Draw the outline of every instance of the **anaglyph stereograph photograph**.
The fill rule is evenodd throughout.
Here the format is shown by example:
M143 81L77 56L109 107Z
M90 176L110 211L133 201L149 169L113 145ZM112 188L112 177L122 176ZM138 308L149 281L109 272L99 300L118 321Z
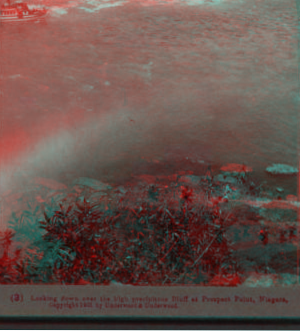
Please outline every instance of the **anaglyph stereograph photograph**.
M0 182L1 209L0 236L0 284L67 285L222 286L279 287L296 285L299 281L298 232L298 115L299 105L298 64L298 0L1 0L0 21L0 117L1 128L0 163L1 173Z

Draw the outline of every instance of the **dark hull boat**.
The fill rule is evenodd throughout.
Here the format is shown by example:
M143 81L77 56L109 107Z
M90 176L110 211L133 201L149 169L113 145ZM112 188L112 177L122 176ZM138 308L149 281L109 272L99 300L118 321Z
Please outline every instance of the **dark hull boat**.
M20 22L19 23L31 21L37 21L41 20L45 18L47 14L47 10L43 9L29 9L26 3L22 2L19 2L12 4L9 2L0 7L0 23Z

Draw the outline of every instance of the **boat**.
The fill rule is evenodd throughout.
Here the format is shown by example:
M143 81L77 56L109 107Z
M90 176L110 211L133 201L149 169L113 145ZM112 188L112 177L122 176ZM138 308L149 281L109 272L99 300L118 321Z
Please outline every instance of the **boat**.
M0 23L18 22L23 23L21 22L36 21L41 20L45 18L47 14L48 11L45 9L29 9L27 3L23 2L17 2L12 4L9 0L7 2L0 7Z

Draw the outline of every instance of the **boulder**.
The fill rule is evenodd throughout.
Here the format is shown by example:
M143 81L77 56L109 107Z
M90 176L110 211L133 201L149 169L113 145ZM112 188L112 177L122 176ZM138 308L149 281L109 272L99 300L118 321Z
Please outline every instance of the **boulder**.
M243 284L243 286L252 287L270 287L274 285L277 279L277 277L276 275L268 274L270 275L261 274L257 274L255 273L248 277Z
M283 164L273 164L273 165L266 168L266 172L271 174L274 175L295 175L298 173L298 169L289 165Z
M113 188L109 185L100 181L94 179L82 177L75 179L72 183L73 186L80 186L92 188L94 190L99 191L103 191L112 189Z

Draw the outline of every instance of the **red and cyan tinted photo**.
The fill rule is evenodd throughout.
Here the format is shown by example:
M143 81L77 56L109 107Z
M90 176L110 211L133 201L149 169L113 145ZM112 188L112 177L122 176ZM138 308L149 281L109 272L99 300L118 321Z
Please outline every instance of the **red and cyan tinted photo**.
M0 136L1 200L0 285L93 285L176 286L247 286L251 287L294 286L299 282L298 191L298 111L299 107L298 62L298 16L296 0L131 0L0 0Z

